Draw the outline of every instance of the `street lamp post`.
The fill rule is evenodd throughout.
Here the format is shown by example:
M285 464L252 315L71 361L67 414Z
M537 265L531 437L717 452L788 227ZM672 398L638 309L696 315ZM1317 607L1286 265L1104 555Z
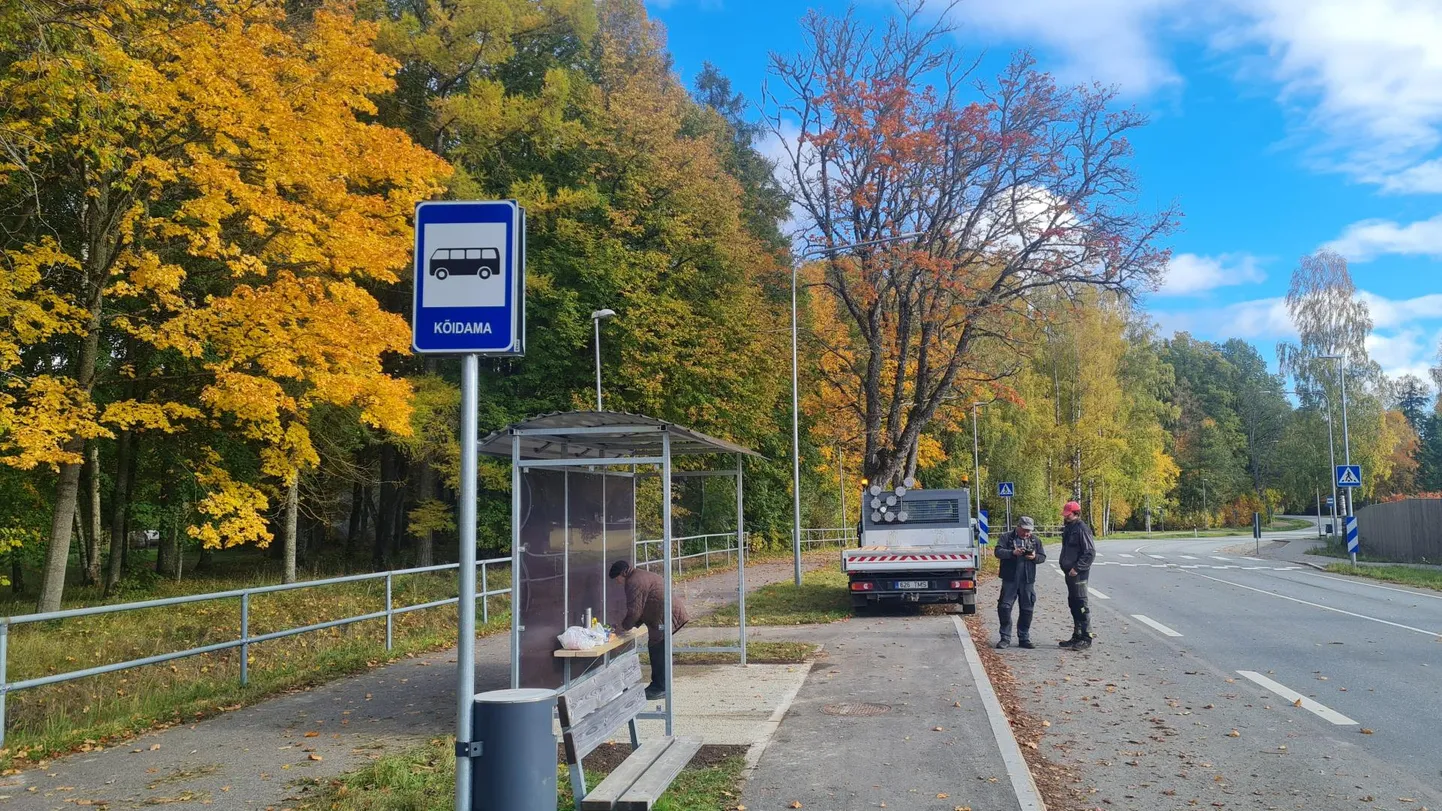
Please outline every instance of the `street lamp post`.
M600 333L599 329L601 320L609 318L616 314L614 310L607 308L591 312L594 328L594 340L596 387L596 411L603 411L602 402Z
M828 247L814 248L803 252L791 269L791 359L793 462L793 534L794 584L799 587L802 581L800 515L799 467L799 403L798 380L798 318L797 295L799 267L808 259L834 254L846 250L892 243L920 236L922 232L909 232L897 236Z

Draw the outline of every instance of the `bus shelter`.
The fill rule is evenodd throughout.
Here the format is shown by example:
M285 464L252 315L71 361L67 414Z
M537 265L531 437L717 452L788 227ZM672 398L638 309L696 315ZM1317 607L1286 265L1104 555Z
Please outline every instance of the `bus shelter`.
M558 638L569 626L583 626L591 616L616 627L626 613L625 594L607 575L612 561L622 559L637 564L637 482L652 470L660 475L660 522L666 623L671 622L673 597L673 479L703 476L734 477L735 487L739 645L685 649L740 653L742 664L746 662L744 496L743 461L755 451L659 419L621 412L578 411L542 415L497 431L479 442L480 453L511 459L512 493L512 566L511 687L567 688L573 679L586 678L587 665L574 674L572 657L561 654ZM665 720L666 735L673 735L674 640L669 626L665 635L665 698L662 712L646 712L637 717ZM675 470L672 459L682 456L733 459L731 468Z

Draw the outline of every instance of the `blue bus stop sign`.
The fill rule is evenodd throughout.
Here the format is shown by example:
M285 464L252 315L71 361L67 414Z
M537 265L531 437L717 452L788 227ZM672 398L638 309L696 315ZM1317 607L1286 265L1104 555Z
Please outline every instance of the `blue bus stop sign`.
M413 349L419 353L474 354L513 356L524 354L524 212L515 201L462 202L458 201L427 201L417 205L415 222L416 244L413 302Z

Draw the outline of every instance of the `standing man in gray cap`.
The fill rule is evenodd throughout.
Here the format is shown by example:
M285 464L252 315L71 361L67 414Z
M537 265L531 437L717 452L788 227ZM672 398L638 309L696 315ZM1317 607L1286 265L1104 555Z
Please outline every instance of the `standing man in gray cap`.
M1011 645L1012 606L1020 599L1020 607L1017 619L1018 648L1030 649L1035 647L1030 640L1030 630L1036 598L1035 581L1037 564L1045 562L1046 558L1040 539L1034 536L1035 525L1032 517L1022 516L1016 529L1002 536L995 546L994 554L1000 561L1001 592L998 604L1001 636L995 648L1004 649Z

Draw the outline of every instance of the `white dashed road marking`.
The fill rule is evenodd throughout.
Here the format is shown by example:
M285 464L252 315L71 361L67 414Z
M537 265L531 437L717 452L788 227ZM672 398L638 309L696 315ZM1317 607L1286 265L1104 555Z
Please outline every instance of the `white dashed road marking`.
M1088 591L1090 595L1096 598L1105 600L1110 599L1107 595L1103 593L1096 589L1089 586Z
M1120 553L1120 557L1127 558L1132 558L1135 556L1134 555L1126 553Z
M1131 616L1140 622L1149 626L1167 636L1172 637L1181 637L1182 634L1144 615L1139 614L1135 614Z
M1183 559L1190 560L1197 560L1198 558L1188 555L1181 555L1179 556Z
M1292 690L1281 684L1253 671L1239 670L1239 674L1291 702L1301 702L1300 706L1334 725L1358 725L1356 721Z
M1225 557L1219 556L1209 556L1214 560L1227 562L1231 559Z

